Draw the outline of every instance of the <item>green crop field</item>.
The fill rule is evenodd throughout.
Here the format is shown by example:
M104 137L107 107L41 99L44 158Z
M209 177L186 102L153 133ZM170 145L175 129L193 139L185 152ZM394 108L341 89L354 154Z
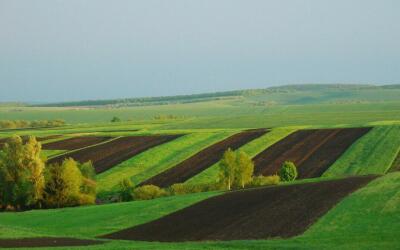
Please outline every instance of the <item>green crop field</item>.
M373 128L367 135L360 139L347 150L344 155L329 168L324 174L324 176L353 175L360 174L379 174L386 173L391 167L396 157L400 150L400 126L379 126Z

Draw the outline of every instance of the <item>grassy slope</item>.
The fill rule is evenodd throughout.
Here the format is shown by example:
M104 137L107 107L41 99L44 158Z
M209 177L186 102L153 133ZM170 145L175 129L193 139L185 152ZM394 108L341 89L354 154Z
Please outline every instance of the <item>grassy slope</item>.
M108 233L139 224L155 219L204 199L218 194L218 192L211 192L162 198L153 200L118 203L96 206L91 206L72 208L30 211L18 213L0 213L0 227L1 231L0 236L4 238L9 237L19 237L26 232L39 235L59 235L81 237L92 237Z
M299 128L297 127L285 127L283 128L279 128L273 129L268 133L259 138L256 139L246 144L239 149L245 152L250 156L253 157L262 151L266 148L285 137ZM188 180L187 183L193 183L191 184L200 183L208 183L211 181L216 181L218 178L218 163L217 163L203 171L197 175Z
M98 176L98 184L100 191L109 191L116 187L121 180L125 178L131 178L134 183L137 184L171 167L194 154L206 146L213 144L223 139L232 134L232 132L215 132L213 133L192 133L172 141L148 150L126 161L99 175Z
M312 226L304 235L290 239L259 240L217 242L173 243L114 241L104 245L88 247L83 249L242 249L367 249L394 249L398 247L400 240L400 193L400 172L395 172L374 180L365 187L347 197ZM83 232L82 235L89 236L114 230L118 228L122 228L121 224L126 225L126 221L118 218L129 212L129 219L133 220L132 225L144 222L160 216L155 214L172 203L166 202L169 198L164 198L151 201L134 202L91 207L29 212L20 214L0 214L0 227L18 226L22 228L53 232L77 234ZM181 200L186 200L193 195L172 197L170 202L176 199L175 204L179 204ZM114 225L116 228L106 228L108 224ZM135 209L146 212L142 213L135 213ZM57 219L61 219L60 223L52 223ZM204 199L203 194L197 194L202 197L198 200ZM158 202L158 208L153 206ZM44 218L43 214L50 214ZM110 219L109 223L103 219ZM121 208L128 205L130 208ZM94 209L89 212L85 209ZM8 235L3 233L3 237Z
M324 174L324 176L353 175L356 174L375 174L385 173L391 166L400 149L400 126L379 126L374 128L368 134L361 138L348 149L343 156L336 161Z

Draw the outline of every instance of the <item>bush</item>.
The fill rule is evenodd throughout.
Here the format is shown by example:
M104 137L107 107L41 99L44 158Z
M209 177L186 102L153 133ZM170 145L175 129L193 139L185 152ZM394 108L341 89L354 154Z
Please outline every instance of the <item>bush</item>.
M275 185L279 184L280 180L280 177L277 175L268 176L264 176L260 175L260 176L253 177L252 181L248 184L253 187L259 186L274 185Z
M298 174L297 171L297 169L294 163L289 161L285 161L282 166L279 172L279 176L282 181L292 181L296 179Z
M132 192L134 188L134 186L130 179L124 179L119 183L120 189L120 200L123 201L129 201L133 200Z
M165 196L167 196L167 192L157 186L153 185L145 185L134 189L132 193L132 196L134 200L147 200Z
M178 183L173 185L168 189L168 190L171 195L178 195L203 192L223 190L225 186L220 183L214 183L194 184Z
M117 122L121 122L121 119L118 117L114 116L111 120L111 122L114 122L112 123Z

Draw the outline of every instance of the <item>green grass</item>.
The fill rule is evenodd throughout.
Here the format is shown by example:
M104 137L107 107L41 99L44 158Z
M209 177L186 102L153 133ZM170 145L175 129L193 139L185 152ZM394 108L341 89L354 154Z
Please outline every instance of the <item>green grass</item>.
M365 187L355 192L344 199L313 225L303 235L289 239L253 240L214 242L159 243L155 242L120 241L111 241L103 245L73 249L168 249L172 250L193 249L227 249L231 250L236 249L334 249L395 249L399 247L400 217L400 172L394 172L374 180ZM8 213L0 214L0 228L19 228L18 234L30 229L32 233L52 235L57 231L59 235L82 236L89 237L110 232L131 225L136 225L160 217L159 211L167 212L179 209L175 207L170 209L169 205L182 207L216 194L217 193L198 194L163 198L149 201L139 201L118 204L54 210L34 211L22 213ZM187 204L182 205L181 202L190 200ZM3 233L2 237L11 237Z
M99 175L98 176L98 185L100 192L115 190L119 182L125 178L131 178L134 183L137 184L169 168L191 156L202 149L219 141L234 133L230 131L222 131L220 132L198 132L189 134L172 141L153 148L146 151L126 161Z
M52 156L53 156L66 152L66 150L42 150L41 152L41 156L48 158Z
M22 236L27 232L38 235L68 236L75 237L94 237L100 235L109 233L153 220L207 198L219 194L219 192L196 193L195 194L161 198L147 201L139 201L101 205L97 205L82 207L31 211L16 213L0 213L0 229L7 229L1 231L0 236L4 238Z
M262 151L283 138L292 133L298 129L301 129L301 127L283 127L281 128L277 128L273 129L268 133L244 145L239 149L245 152L251 157L255 156ZM202 183L208 183L211 181L216 181L218 178L218 162L190 179L185 182L188 183L193 184Z
M391 126L381 126L375 127L351 146L322 176L335 176L361 174L381 174L387 172L392 165L400 149L400 126L396 125Z

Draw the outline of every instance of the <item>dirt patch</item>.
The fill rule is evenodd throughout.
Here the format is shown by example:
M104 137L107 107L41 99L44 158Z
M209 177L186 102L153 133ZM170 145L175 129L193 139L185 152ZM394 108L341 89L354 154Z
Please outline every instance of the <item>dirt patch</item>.
M82 239L68 238L61 238L43 237L38 238L33 238L11 239L0 239L0 248L20 248L43 247L59 247L66 246L64 247L71 246L86 246L99 244L103 244L103 241L93 240Z
M112 137L107 137L87 136L80 136L82 137L77 137L69 138L64 140L52 142L42 145L42 148L46 150L75 150L81 148L87 147L93 145L109 140Z
M101 237L111 239L170 242L217 240L232 240L265 239L279 237L286 238L302 234L316 221L347 195L370 182L375 176L359 176L345 179L302 184L258 188L232 192L210 198L151 222L106 235Z
M52 163L61 163L63 159L70 157L82 163L91 160L97 173L101 173L122 162L132 157L153 147L175 139L182 135L152 135L150 136L131 136L123 137L98 145L69 153L52 158L47 162Z
M140 185L152 184L161 187L167 187L176 183L182 183L211 166L220 160L224 152L229 148L235 150L246 143L263 135L267 132L265 129L258 129L256 130L249 130L238 133L227 138L202 150L196 154L173 167L141 183Z
M323 129L301 130L294 133L281 140L254 157L255 169L255 175L272 175L278 172L284 161L290 161L294 162L298 169L299 174L298 178L311 178L321 176L354 142L368 132L371 128L342 128L340 129Z

